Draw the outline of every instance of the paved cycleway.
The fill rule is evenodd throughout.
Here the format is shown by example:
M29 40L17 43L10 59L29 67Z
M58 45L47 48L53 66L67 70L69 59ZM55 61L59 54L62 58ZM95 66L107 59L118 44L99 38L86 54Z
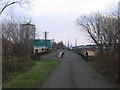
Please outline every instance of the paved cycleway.
M61 63L60 64L53 72L45 82L42 86L42 88L114 88L114 85L106 80L97 72L92 69L92 67L87 64L86 61L84 61L80 55L76 54L75 53L68 50L60 50L63 51L65 53L61 60Z

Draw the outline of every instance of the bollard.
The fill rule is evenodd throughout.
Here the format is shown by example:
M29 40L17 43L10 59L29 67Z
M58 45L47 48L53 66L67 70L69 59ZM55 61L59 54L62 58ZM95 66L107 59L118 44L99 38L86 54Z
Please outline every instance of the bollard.
M64 52L60 52L58 56L59 58L63 58L62 57L64 54Z

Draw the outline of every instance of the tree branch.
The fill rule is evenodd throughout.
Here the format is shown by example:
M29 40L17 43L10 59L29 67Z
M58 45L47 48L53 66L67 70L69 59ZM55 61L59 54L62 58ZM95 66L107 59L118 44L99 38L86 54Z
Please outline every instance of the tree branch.
M19 1L14 1L14 2L6 4L2 9L0 12L0 16L2 13L7 7L12 5L18 2Z

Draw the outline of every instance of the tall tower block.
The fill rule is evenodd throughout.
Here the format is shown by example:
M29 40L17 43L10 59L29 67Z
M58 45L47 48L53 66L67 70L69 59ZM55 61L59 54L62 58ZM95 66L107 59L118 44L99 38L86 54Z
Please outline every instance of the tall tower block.
M24 41L25 40L35 39L35 25L28 23L24 24L21 24L20 27L20 39Z

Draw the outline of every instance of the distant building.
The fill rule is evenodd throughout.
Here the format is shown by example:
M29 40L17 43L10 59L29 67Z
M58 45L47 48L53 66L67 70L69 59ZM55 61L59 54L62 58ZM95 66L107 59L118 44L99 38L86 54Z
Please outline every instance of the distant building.
M34 49L34 53L37 52L44 52L46 47L47 50L48 48L52 48L53 44L53 40L48 39L44 40L46 39L32 39L32 46Z
M35 39L35 25L28 23L24 24L21 24L20 27L20 38L23 42L24 40L27 41L25 40Z

